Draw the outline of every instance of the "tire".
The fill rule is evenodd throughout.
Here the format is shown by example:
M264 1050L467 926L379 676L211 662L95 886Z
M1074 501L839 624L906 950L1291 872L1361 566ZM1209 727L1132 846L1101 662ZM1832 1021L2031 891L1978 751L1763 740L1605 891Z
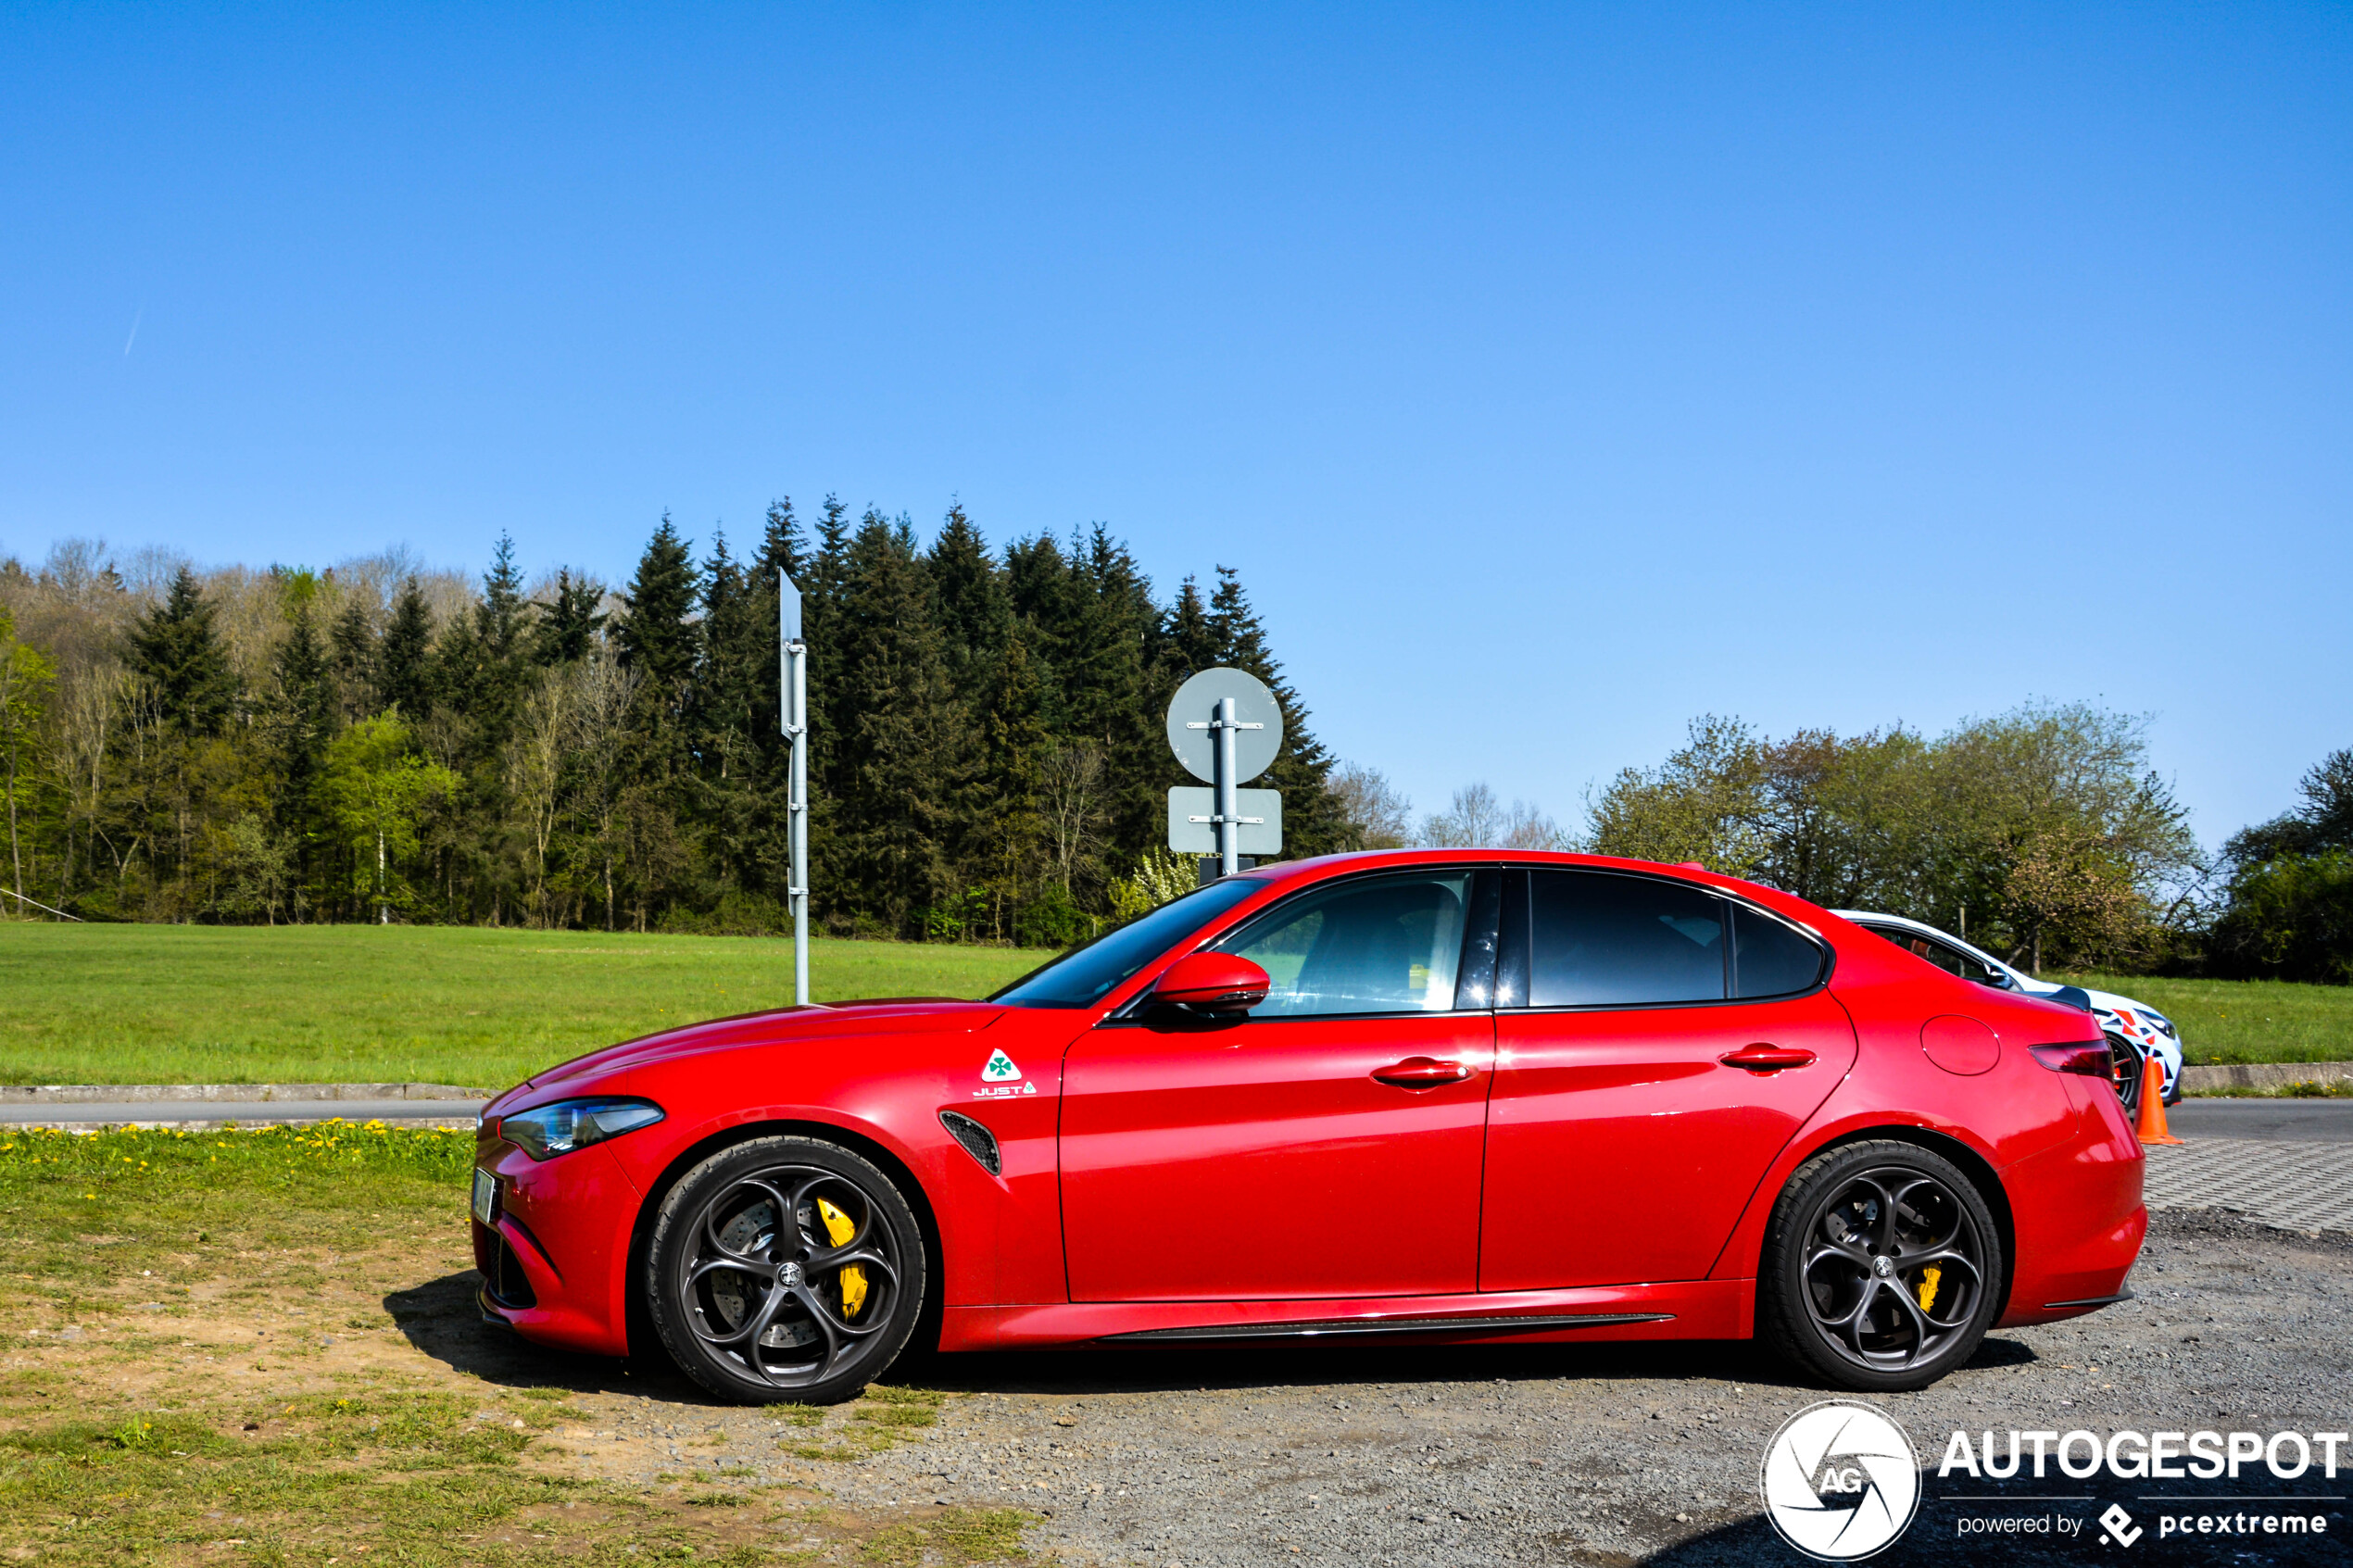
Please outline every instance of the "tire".
M658 1210L641 1284L650 1318L664 1348L682 1372L716 1396L736 1402L840 1403L883 1374L904 1349L924 1306L927 1286L925 1239L902 1192L876 1165L847 1148L813 1137L769 1136L733 1146L703 1160L674 1185ZM834 1228L847 1224L847 1240L833 1241Z
M2006 1273L2000 1233L1975 1185L1952 1161L1913 1144L1890 1140L1846 1144L1801 1165L1775 1204L1760 1264L1756 1300L1760 1338L1811 1376L1843 1390L1902 1392L1930 1386L1972 1355L1999 1309Z

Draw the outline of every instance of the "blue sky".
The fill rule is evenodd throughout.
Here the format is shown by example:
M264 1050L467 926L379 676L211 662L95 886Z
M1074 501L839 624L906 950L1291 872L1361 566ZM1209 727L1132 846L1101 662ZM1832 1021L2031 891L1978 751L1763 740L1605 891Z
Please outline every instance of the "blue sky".
M771 496L873 503L929 527L957 496L994 539L1107 521L1160 581L1239 567L1333 749L1385 769L1428 809L1473 777L1573 820L1588 783L1665 754L1693 713L1735 712L1768 729L1945 724L2040 696L2153 713L2155 750L2208 842L2285 806L2301 770L2352 737L2353 13L2341 6L1126 7L174 7L16 5L0 19L0 549L32 558L65 534L182 547L205 561L325 561L405 541L433 561L478 571L502 528L528 563L623 576L658 516L748 540Z

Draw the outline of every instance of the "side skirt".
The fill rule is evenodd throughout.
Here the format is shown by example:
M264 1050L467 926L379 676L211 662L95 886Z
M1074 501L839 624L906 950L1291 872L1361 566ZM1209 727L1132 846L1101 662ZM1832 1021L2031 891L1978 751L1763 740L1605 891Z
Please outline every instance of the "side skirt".
M1106 1348L1385 1336L1458 1342L1540 1343L1641 1338L1737 1338L1748 1336L1750 1281L1702 1281L1554 1291L1388 1298L1371 1298L1203 1302L1066 1303L1026 1306L947 1307L940 1348L950 1351L1095 1344Z
M1672 1314L1598 1314L1532 1316L1415 1317L1403 1316L1286 1323L1243 1323L1140 1331L1105 1336L1097 1343L1107 1344L1257 1340L1334 1336L1466 1334L1485 1336L1568 1328L1587 1328L1672 1321Z

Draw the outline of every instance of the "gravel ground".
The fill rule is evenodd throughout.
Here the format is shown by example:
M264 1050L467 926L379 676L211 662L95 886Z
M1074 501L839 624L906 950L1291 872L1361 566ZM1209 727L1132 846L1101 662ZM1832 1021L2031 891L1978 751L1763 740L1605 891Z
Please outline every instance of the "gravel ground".
M799 1461L780 1450L824 1435L791 1427L769 1411L711 1405L672 1374L583 1380L587 1425L569 1435L583 1464L614 1479L673 1485L678 1474L727 1473L806 1485L850 1510L920 1516L944 1504L1024 1507L1041 1516L1030 1542L1069 1562L1202 1567L1345 1560L1370 1564L1795 1562L1760 1517L1756 1474L1768 1438L1789 1415L1825 1396L1744 1345L1620 1347L1374 1348L993 1355L941 1359L921 1372L925 1385L956 1393L908 1446L852 1460ZM1920 1515L1883 1562L2065 1561L2103 1555L2096 1515L2117 1500L2150 1528L2139 1548L2169 1562L2340 1562L2353 1560L2352 1477L2275 1482L2260 1467L2228 1482L1944 1482L1933 1471L1953 1429L2345 1431L2351 1424L2353 1237L2285 1234L2214 1212L2158 1215L2134 1284L2139 1299L2069 1323L1994 1335L1971 1364L1928 1391L1876 1400L1910 1434L1923 1467ZM2320 1496L2331 1534L2300 1549L2158 1539L2149 1492L2207 1497ZM2082 1535L1991 1544L1959 1535L1959 1519L1990 1514L2065 1517ZM2000 1505L1947 1499L1999 1490L2022 1499Z

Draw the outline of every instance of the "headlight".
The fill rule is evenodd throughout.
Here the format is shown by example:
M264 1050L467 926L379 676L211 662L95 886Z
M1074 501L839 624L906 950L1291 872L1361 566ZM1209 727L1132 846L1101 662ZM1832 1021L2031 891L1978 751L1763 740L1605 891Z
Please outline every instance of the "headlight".
M534 1160L545 1160L661 1121L665 1113L660 1107L647 1100L613 1098L596 1098L560 1101L502 1116L499 1123L499 1134L524 1150Z

